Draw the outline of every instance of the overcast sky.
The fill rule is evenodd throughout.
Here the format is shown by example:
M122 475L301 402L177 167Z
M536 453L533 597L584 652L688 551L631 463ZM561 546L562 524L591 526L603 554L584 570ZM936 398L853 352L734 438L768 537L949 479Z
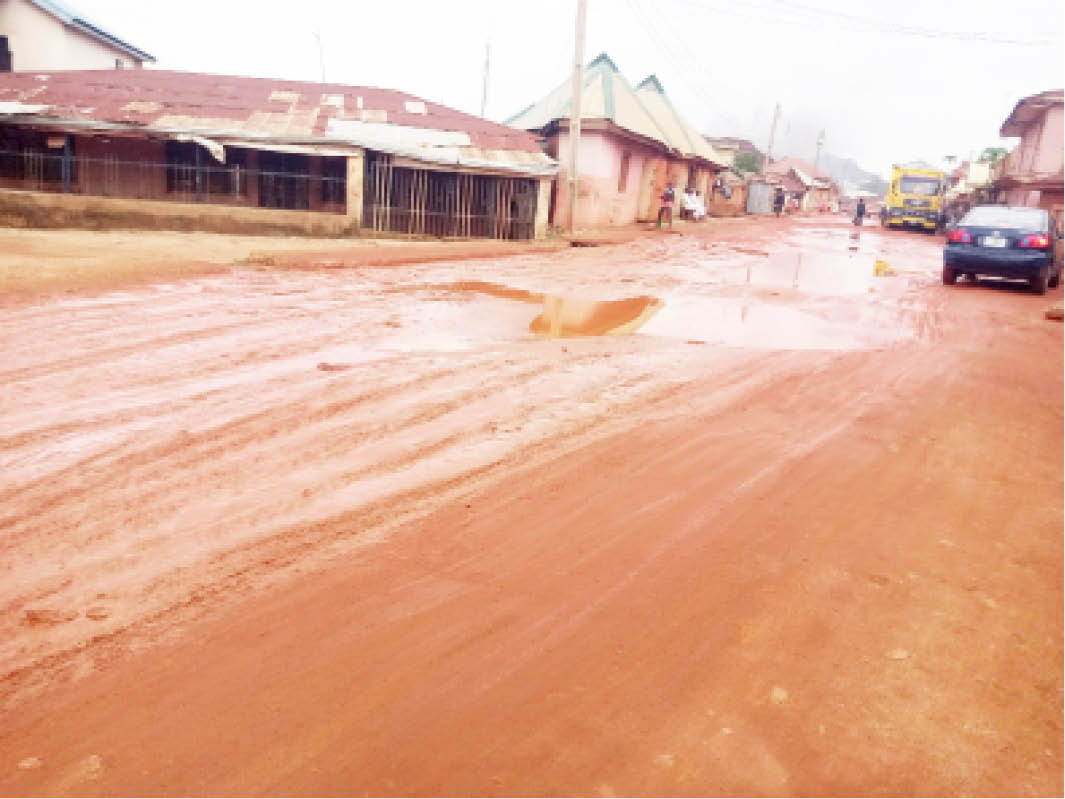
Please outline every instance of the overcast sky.
M1060 0L894 0L876 3L835 0L588 0L586 62L605 50L632 85L655 72L676 107L706 134L748 137L764 151L776 101L783 107L773 154L815 158L817 131L825 129L825 151L856 160L866 169L886 176L892 162L923 160L941 165L946 154L966 158L999 144L998 129L1019 98L1064 85L1065 4ZM158 57L158 68L308 80L320 80L319 33L326 78L335 82L393 88L473 113L480 113L485 44L492 43L486 116L501 122L568 79L572 68L576 0L537 0L531 3L502 0L302 0L296 3L267 0L184 0L176 6L133 0L66 0L95 23Z

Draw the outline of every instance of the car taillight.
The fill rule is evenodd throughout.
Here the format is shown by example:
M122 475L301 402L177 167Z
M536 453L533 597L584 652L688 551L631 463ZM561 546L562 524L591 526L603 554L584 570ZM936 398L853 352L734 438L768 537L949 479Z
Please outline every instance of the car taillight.
M971 243L972 239L970 233L964 229L953 229L948 232L947 241L953 243Z
M1047 248L1049 245L1049 237L1041 234L1029 235L1022 238L1019 244L1019 247L1024 248Z

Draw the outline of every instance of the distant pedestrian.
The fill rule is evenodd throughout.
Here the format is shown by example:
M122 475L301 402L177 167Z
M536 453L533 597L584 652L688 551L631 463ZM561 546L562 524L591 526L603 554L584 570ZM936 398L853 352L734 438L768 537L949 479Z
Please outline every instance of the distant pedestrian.
M661 196L661 205L658 217L658 227L661 228L663 223L663 217L668 219L670 229L672 229L673 213L673 207L675 198L674 183L671 181Z
M773 203L774 211L777 217L780 217L784 209L786 199L785 194L782 188L778 187L775 194Z
M864 225L863 224L866 213L866 208L864 198L859 198L856 209L854 220L854 224L858 226Z

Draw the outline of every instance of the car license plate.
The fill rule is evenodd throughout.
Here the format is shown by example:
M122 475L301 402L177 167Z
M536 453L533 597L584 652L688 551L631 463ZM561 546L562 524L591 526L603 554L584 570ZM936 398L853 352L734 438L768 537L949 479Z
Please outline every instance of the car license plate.
M1006 239L1002 237L990 236L984 236L981 243L983 247L1005 248L1007 243Z

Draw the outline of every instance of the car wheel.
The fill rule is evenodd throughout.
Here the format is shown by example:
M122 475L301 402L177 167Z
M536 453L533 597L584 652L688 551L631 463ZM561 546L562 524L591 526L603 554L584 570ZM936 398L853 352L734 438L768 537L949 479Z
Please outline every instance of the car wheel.
M942 280L944 285L954 285L958 274L950 267L944 264L942 272Z
M1049 271L1047 267L1042 267L1029 281L1031 287L1034 292L1041 295L1047 292L1049 280Z
M1061 274L1060 269L1048 278L1048 286L1051 288L1055 288L1059 285Z
M967 280L970 282L976 282L976 273L969 272L965 274L966 281Z

